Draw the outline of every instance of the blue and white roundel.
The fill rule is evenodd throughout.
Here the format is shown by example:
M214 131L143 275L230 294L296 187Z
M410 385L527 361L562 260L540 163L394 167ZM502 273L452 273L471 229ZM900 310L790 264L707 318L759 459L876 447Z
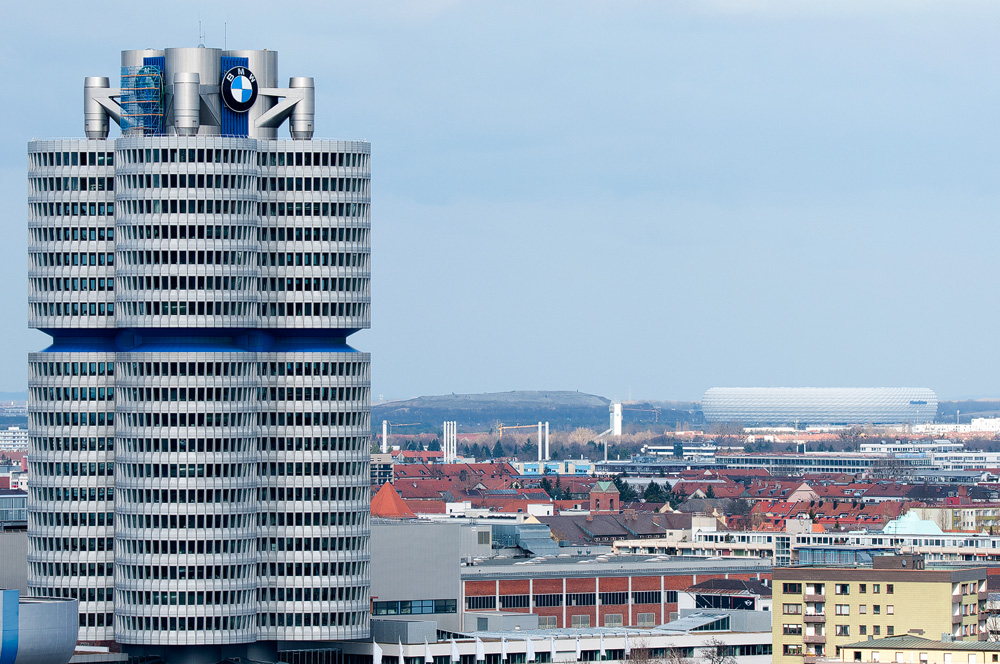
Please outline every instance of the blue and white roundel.
M235 100L242 104L247 103L253 95L253 87L250 83L250 79L245 76L237 76L233 81L232 85L229 86L229 90L232 94Z
M252 72L246 67L234 67L226 72L223 76L221 91L224 103L231 110L238 113L246 112L251 108L256 100L258 89L256 78Z

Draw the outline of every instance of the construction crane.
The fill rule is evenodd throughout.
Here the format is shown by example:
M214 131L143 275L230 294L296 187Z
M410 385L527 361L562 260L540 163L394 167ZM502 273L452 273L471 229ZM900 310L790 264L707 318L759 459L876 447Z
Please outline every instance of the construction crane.
M525 425L505 425L501 423L497 424L498 435L502 438L505 430L524 429L533 429L537 428L537 424Z
M393 423L383 419L382 445L381 447L383 455L384 454L389 452L388 439L391 434L391 427L396 427L419 426L423 423Z
M543 423L539 422L535 425L507 425L497 422L497 429L500 437L503 437L504 430L522 429L529 428L537 428L538 434L538 462L547 461L550 459L549 436L549 422L544 422L544 446L543 443Z

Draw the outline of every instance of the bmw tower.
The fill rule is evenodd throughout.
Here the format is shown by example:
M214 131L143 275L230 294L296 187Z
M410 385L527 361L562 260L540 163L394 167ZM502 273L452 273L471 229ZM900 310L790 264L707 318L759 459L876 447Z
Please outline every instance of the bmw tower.
M79 599L79 640L171 662L214 662L233 657L275 662L285 650L326 649L331 641L367 638L369 631L369 531L370 356L347 345L350 334L370 326L370 146L367 142L313 139L314 79L296 76L279 88L276 51L197 48L123 51L117 88L108 77L87 77L83 87L85 138L32 141L28 147L29 213L29 325L52 337L50 346L29 356L29 588L33 595ZM120 137L109 138L111 123L120 125ZM291 138L278 139L283 124Z

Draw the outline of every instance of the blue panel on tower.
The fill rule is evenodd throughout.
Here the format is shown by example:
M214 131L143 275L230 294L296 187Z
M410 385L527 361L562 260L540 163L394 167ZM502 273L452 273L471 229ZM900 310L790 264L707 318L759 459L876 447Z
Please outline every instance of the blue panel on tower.
M221 110L221 134L229 136L248 136L248 117L247 113L237 113L233 111L223 103ZM221 58L221 70L223 74L232 68L241 66L248 67L248 58L244 57L235 57L225 56Z

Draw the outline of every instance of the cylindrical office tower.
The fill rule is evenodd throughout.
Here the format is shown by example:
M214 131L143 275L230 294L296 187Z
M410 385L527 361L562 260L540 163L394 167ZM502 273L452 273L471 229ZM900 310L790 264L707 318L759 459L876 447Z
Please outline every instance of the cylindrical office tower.
M261 445L262 455L261 638L321 640L363 638L368 631L368 571L370 395L369 357L345 346L345 338L322 331L324 323L337 331L367 328L370 318L369 144L337 141L260 141L261 187L260 256L261 325L274 341L261 357L262 394Z
M53 336L53 343L46 351L29 355L29 588L33 594L48 597L71 597L79 599L81 641L103 641L111 639L113 620L114 400L114 348L107 339L114 326L114 155L112 143L102 140L33 141L28 150L29 217L29 325Z
M258 176L256 140L241 138L205 137L159 137L151 138L122 138L116 141L116 261L115 277L116 327L120 329L171 329L171 337L184 336L177 331L192 328L204 330L257 327L258 282L257 278Z
M248 352L174 352L158 351L118 352L116 369L115 560L116 639L123 643L172 646L247 643L257 640L258 534L258 367Z
M85 131L103 135L111 119L122 126L122 137L112 140L38 141L29 145L29 323L53 337L51 347L30 356L29 586L36 595L80 598L81 641L121 645L132 654L180 662L215 662L230 656L264 659L290 644L367 638L369 631L369 531L370 357L348 346L349 335L370 325L370 145L364 142L311 140L314 107L311 79L296 77L297 85L277 89L277 55L270 51L168 50L124 51L118 91L91 77L84 88ZM276 140L278 126L297 122L293 140Z

